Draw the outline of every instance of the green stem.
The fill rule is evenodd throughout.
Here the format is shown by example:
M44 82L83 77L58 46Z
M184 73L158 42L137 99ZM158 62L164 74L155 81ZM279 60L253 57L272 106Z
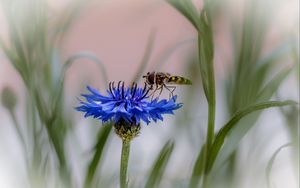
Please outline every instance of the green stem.
M65 153L64 151L63 138L55 132L56 130L54 129L55 125L55 121L57 121L59 117L51 115L49 111L43 107L47 106L46 105L44 101L42 99L39 93L35 90L32 89L30 90L33 94L34 98L37 109L41 120L45 125L49 139L53 147L59 162L59 166L61 175L61 177L65 183L71 183L71 179L69 170L66 161Z
M15 114L13 110L9 110L10 115L13 121L14 126L19 138L21 143L24 150L24 154L27 155L27 149L25 139L22 133L20 126L18 122Z
M213 142L214 137L215 121L215 109L216 105L215 92L215 87L214 72L213 63L210 63L209 67L210 71L208 71L209 73L209 78L210 86L209 84L210 90L210 100L208 104L208 113L209 111L208 117L207 134L206 138L207 138L206 142L205 159L205 164L207 164L208 158L210 151L211 146ZM204 174L203 185L204 188L207 188L209 185L208 179L209 179L208 174Z
M204 54L200 54L199 53L201 59L207 64L207 71L208 93L208 119L206 141L205 159L205 163L207 166L208 157L210 153L211 146L213 142L214 138L215 120L216 101L215 80L213 59L214 55L213 34L212 26L211 21L210 12L209 8L205 8L207 9L203 11L201 15L201 19L204 24L204 29L205 31L199 41L200 52L204 52ZM209 186L209 173L205 173L204 176L203 183L203 187L206 188Z
M215 89L214 78L213 81L211 83L210 87L212 87L211 92L211 97L212 97L208 107L209 109L208 120L207 135L207 139L206 144L207 142L207 148L206 153L208 153L212 144L214 137L215 118ZM213 75L213 72L212 73Z
M122 188L126 188L128 187L127 176L127 172L128 164L130 149L130 141L126 140L123 140L122 147L121 159L120 170L120 187Z
M53 147L56 154L59 162L59 166L60 178L62 179L62 183L63 183L65 187L72 187L71 184L72 183L71 180L70 172L68 168L64 151L63 145L61 142L62 140L56 133L53 129L54 123L50 121L51 122L46 122L46 128L48 135Z
M13 121L14 126L16 130L18 136L20 140L24 154L25 158L25 162L27 173L29 174L31 170L30 167L30 160L28 154L28 149L26 143L26 141L21 129L20 125L18 121L15 113L13 109L9 110L10 115Z
M205 153L205 162L206 166L208 163L207 163L210 150L214 137L215 118L215 93L214 78L213 81L213 86L211 92L212 90L211 100L209 104L208 124L207 131L207 139L206 144L207 142ZM208 174L205 172L203 180L203 186L204 188L208 188L209 186L209 174ZM213 72L212 73L213 75ZM205 168L206 170L206 167Z
M203 188L209 188L209 178L208 174L204 174L203 183Z

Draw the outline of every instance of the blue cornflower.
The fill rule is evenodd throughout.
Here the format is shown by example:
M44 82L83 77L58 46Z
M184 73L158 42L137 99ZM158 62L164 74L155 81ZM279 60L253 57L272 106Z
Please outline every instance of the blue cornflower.
M113 82L109 84L109 88L106 96L101 94L95 89L89 86L86 87L90 92L90 94L85 94L81 95L86 98L86 102L80 101L81 105L75 108L76 110L81 111L85 113L85 117L91 116L95 118L99 119L105 122L111 119L115 125L120 123L130 125L139 125L142 120L148 124L153 120L155 122L158 120L164 121L163 120L162 114L173 114L173 111L181 107L183 105L180 103L176 103L177 95L168 100L164 99L160 100L157 98L153 100L149 100L149 89L145 83L144 88L139 88L135 82L131 87L124 88L124 82L120 81L116 88Z

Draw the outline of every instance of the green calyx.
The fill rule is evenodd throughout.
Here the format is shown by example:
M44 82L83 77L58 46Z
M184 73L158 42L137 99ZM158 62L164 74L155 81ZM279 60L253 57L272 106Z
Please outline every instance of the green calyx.
M121 120L114 124L115 131L118 136L124 141L129 142L134 138L139 135L141 128L140 124L137 125L128 123L125 120L121 119Z

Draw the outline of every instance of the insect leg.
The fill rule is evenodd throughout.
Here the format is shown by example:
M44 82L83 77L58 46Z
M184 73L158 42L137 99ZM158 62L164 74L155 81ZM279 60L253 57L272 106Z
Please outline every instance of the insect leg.
M159 90L160 90L159 95L157 96L158 98L161 94L163 89L163 85L157 85L157 86L154 93ZM152 100L154 96L154 95L153 93Z
M157 96L160 96L163 90L164 85L160 85L162 86L158 89L160 89L159 95Z
M175 92L176 86L168 86L164 84L164 87L170 92L169 97L169 98L173 98L174 94L173 95L174 90Z
M159 88L158 87L160 86L156 85L156 88L154 90L149 96L153 96L151 98L152 101L153 99L153 98L155 94L155 93ZM153 88L153 85L151 85L151 88Z

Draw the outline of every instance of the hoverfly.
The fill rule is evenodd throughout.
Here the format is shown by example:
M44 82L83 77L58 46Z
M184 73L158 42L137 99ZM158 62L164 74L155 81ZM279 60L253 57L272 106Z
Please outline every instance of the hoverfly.
M191 85L192 83L189 79L179 76L168 74L170 73L160 72L148 72L147 74L142 77L146 79L146 83L150 86L150 90L154 89L154 91L148 96L152 96L152 99L156 91L160 90L159 95L160 96L164 87L165 88L170 92L169 98L173 97L173 93L177 87L173 85ZM155 90L154 88L155 86Z

